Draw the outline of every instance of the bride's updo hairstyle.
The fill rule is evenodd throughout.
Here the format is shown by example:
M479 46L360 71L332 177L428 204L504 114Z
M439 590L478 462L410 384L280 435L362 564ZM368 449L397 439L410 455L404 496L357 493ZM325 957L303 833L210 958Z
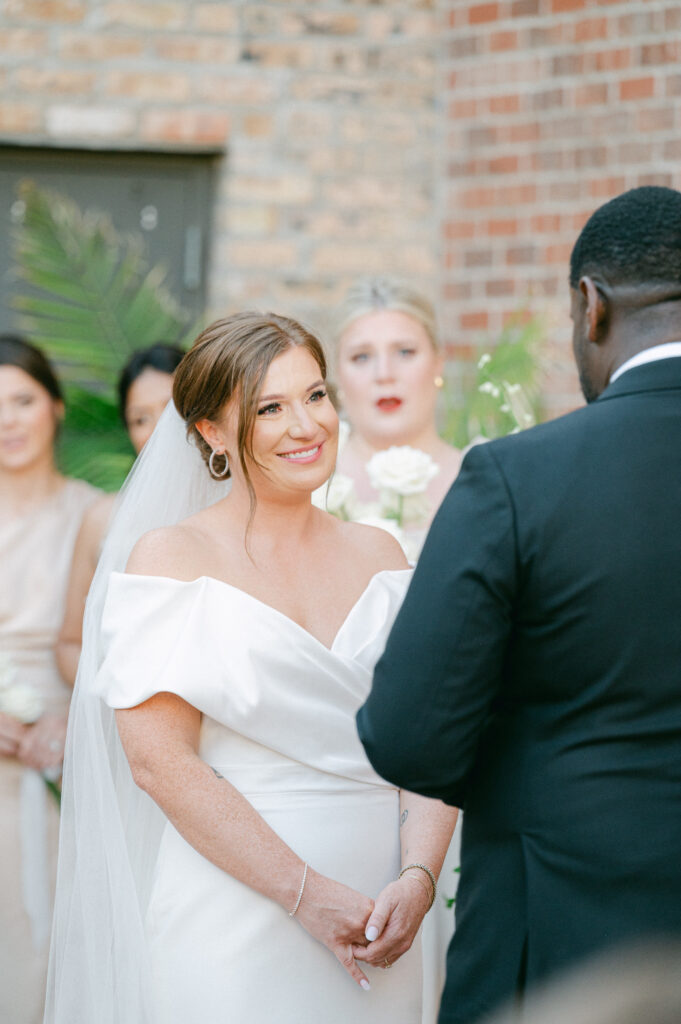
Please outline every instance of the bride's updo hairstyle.
M337 350L342 336L347 328L356 320L367 314L385 311L390 312L399 312L409 316L422 326L435 350L439 350L439 346L435 310L429 299L409 283L400 279L387 276L376 276L362 278L354 282L348 289L343 300L334 317L334 336Z
M237 455L252 499L254 495L246 463L247 457L253 460L252 437L259 398L267 372L273 360L295 346L307 349L318 364L322 377L326 379L327 367L322 347L319 340L294 319L270 313L242 312L214 322L201 333L182 360L176 372L173 387L173 399L178 412L187 425L187 434L197 445L210 472L211 447L199 433L196 424L204 418L217 423L232 397L238 401ZM214 457L216 473L221 473L231 453ZM219 479L227 479L231 471L227 470Z

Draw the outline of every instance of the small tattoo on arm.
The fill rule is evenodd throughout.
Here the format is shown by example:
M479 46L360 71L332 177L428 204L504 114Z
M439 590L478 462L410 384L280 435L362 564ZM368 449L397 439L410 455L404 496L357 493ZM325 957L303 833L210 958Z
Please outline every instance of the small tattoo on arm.
M400 829L406 823L408 816L409 811L406 809L401 813L400 820Z
M215 768L211 766L210 766L212 771L218 779L224 780L224 776Z

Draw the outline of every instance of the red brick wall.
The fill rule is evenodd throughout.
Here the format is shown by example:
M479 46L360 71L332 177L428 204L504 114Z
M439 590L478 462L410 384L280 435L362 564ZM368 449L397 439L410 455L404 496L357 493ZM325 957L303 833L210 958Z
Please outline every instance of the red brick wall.
M217 180L210 296L212 314L245 307L275 308L323 326L349 279L370 271L401 273L436 293L439 222L435 185L439 167L439 114L436 81L441 11L436 0L256 0L243 4L233 0L0 0L0 140L16 144L95 148L222 151Z
M441 323L454 360L470 357L478 340L492 341L510 314L522 307L545 316L544 387L550 416L580 401L569 353L567 257L583 221L599 203L629 186L651 181L680 185L681 3L671 0L280 0L0 0L0 141L53 146L222 150L214 215L214 246L210 287L211 313L247 306L276 307L322 326L349 279L367 270L401 273L439 296Z
M676 0L522 0L448 0L446 38L446 158L442 232L442 311L453 358L464 359L481 337L495 337L509 316L521 307L544 315L546 324L543 351L545 405L548 415L555 415L581 401L570 357L567 272L570 249L587 216L602 202L628 188L650 183L681 187L681 123L681 4Z

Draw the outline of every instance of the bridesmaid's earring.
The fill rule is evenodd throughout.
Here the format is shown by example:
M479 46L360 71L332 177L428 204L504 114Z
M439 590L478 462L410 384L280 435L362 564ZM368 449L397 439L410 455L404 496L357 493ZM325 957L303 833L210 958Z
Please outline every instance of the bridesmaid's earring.
M442 388L444 384L444 379L441 375L437 375L434 379L434 384L437 389Z

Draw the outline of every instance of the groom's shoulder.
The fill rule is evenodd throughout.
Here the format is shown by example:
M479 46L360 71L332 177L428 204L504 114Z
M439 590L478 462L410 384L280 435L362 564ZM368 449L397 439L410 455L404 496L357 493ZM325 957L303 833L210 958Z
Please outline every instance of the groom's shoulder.
M572 445L577 437L590 431L593 426L592 416L593 406L584 406L551 420L509 435L473 446L467 454L467 459L482 449L494 460L502 463L520 461L524 461L535 456L540 458L552 451L556 454L563 447Z

